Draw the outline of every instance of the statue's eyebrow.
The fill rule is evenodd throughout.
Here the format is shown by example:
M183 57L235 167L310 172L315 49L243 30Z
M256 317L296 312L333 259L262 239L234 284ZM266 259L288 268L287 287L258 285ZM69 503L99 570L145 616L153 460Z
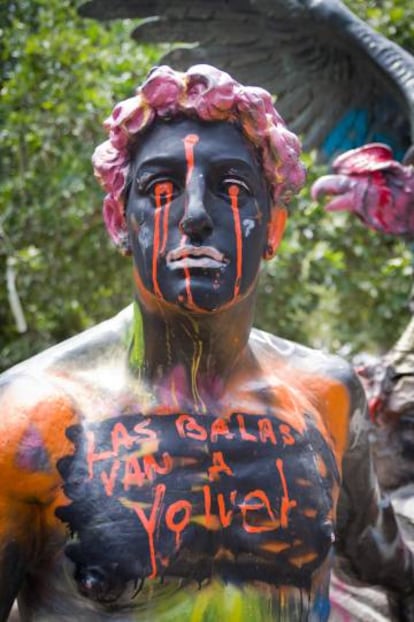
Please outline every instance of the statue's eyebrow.
M163 169L173 167L185 166L185 160L184 160L178 156L172 155L164 156L166 155L159 155L157 156L153 156L140 162L138 167L136 169L135 174L138 175L144 173Z
M236 156L232 156L226 157L218 156L220 157L212 157L210 161L212 165L217 168L221 168L236 172L238 171L248 173L254 171L254 167L253 163L242 158Z
M176 172L180 174L184 174L187 166L186 159L179 154L171 154L165 155L159 154L149 156L147 159L143 159L132 174L135 178L139 178L148 175L166 172L173 174ZM243 176L252 183L257 173L255 169L255 163L248 159L231 154L227 156L222 154L218 154L209 158L209 169L219 174L233 174Z

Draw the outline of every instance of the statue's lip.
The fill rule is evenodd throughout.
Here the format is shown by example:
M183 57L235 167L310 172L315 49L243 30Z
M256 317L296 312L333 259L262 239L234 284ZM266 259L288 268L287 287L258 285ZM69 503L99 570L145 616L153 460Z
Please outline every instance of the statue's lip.
M181 247L172 250L168 252L166 259L168 263L190 257L194 258L201 257L207 257L219 262L225 263L225 255L213 247L209 246L198 246L188 245Z
M167 266L171 268L181 268L185 267L194 268L221 268L228 262L223 253L219 251L215 248L210 246L201 246L187 245L172 250L167 253L166 260Z

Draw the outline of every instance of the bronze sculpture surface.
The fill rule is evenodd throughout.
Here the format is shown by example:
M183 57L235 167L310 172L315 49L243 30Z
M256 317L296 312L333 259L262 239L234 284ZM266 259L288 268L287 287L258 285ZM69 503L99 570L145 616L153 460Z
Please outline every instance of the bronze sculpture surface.
M260 260L275 254L284 228L288 198L304 181L297 139L285 126L265 90L241 86L228 75L208 66L195 66L183 75L165 66L152 71L135 96L117 105L106 124L110 139L94 152L95 171L107 191L103 212L108 231L123 252L133 257L136 298L133 316L129 310L3 374L1 399L0 618L5 621L14 598L18 595L22 622L38 620L222 620L328 619L328 591L333 542L363 580L382 583L397 602L400 619L410 620L413 610L413 558L401 540L390 503L381 502L370 462L364 419L364 394L350 367L339 358L326 355L251 328Z

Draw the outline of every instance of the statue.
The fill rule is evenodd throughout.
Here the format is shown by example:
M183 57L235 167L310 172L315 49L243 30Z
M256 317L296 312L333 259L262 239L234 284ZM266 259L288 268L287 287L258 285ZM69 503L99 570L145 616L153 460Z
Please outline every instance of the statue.
M373 143L349 151L336 158L332 164L333 174L321 177L312 185L312 196L316 200L326 196L330 199L325 207L329 211L348 211L356 215L364 225L378 232L401 237L409 242L414 236L414 148L408 151L402 164L395 160L392 151L386 144Z
M413 460L414 440L414 425L412 407L413 357L414 321L412 317L410 322L397 342L390 351L386 354L378 365L371 368L366 368L362 370L369 384L368 390L371 419L375 422L377 432L374 445L374 458L377 466L378 478L383 489L393 491L414 483L414 464ZM414 514L412 510L411 520L414 529Z
M133 308L10 370L1 377L0 506L0 622L6 620L14 599L18 596L21 620L75 621L131 620L240 620L252 622L327 620L329 613L328 589L334 546L360 580L384 585L399 620L414 619L414 558L402 541L390 502L381 500L369 456L362 388L351 368L338 357L327 355L251 328L260 262L275 254L283 232L289 198L304 182L297 138L286 127L266 91L237 83L228 74L203 64L180 73L164 66L153 69L135 96L117 105L105 125L110 138L96 149L93 160L96 174L106 191L104 218L109 234L125 255L132 255L136 295Z
M225 8L220 0L181 0L173 5L169 1L123 0L88 0L78 8L82 16L104 21L121 18L140 18L131 36L139 43L181 42L163 56L161 61L183 70L195 63L208 62L230 72L236 79L264 87L277 97L277 108L290 128L302 136L304 150L316 149L320 160L329 162L339 153L374 142L386 143L400 161L413 143L414 129L414 59L411 53L385 37L361 20L341 0L227 0Z
M321 177L313 184L312 191L313 198L318 199L325 197L330 198L325 206L328 211L348 211L356 215L364 225L380 233L400 237L410 244L414 238L414 151L409 152L403 163L394 160L392 150L384 144L372 144L349 151L335 159L332 166L333 174ZM413 441L410 441L412 423L411 406L411 377L413 373L413 354L414 322L412 318L403 334L394 346L379 362L363 365L359 371L366 389L374 435L373 449L377 475L382 488L389 492L414 482L414 473L412 457Z

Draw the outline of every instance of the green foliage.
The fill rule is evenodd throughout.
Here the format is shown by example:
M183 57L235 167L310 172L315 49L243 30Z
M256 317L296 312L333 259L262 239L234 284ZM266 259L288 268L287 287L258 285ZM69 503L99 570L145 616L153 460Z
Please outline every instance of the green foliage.
M406 0L370 0L362 2L359 0L345 0L345 4L362 19L367 22L375 29L405 48L412 51L414 50L414 3Z
M383 352L397 339L409 318L408 299L412 285L413 267L412 249L399 240L370 231L349 214L339 213L327 213L310 199L309 188L314 180L325 172L324 168L315 166L311 154L308 158L308 184L292 208L288 230L277 257L264 269L258 303L258 321L263 328L301 342L350 355L359 351ZM350 9L384 35L410 50L414 50L414 4L406 0L344 0Z
M378 352L390 346L401 332L409 317L407 302L412 282L412 253L404 243L389 236L380 235L367 229L354 217L346 213L328 213L310 198L309 189L312 182L324 172L324 168L313 164L308 156L308 184L292 207L287 233L277 256L265 268L262 277L258 301L259 321L261 327L294 340L349 355L362 351Z
M132 289L130 270L127 263L113 249L105 234L101 219L102 192L94 181L90 160L95 145L105 139L101 123L116 101L130 95L160 53L156 49L139 47L128 37L132 24L122 23L103 26L94 21L79 18L70 0L20 0L2 8L5 26L2 46L3 76L1 115L5 122L1 134L3 156L0 189L0 223L3 241L0 251L0 275L6 275L6 259L14 265L17 275L16 283L29 329L21 335L17 334L4 286L0 292L0 364L5 367L106 317L129 302Z
M100 125L116 100L129 96L150 66L158 60L161 48L138 46L128 37L133 25L126 20L104 25L78 17L72 0L10 0L0 6L1 101L0 105L2 157L0 183L0 273L3 285L0 289L0 368L4 368L115 313L130 301L132 292L131 270L128 261L118 256L108 240L101 221L102 192L93 179L90 157L95 146L105 138ZM406 302L412 279L411 254L403 244L368 231L354 219L342 214L327 214L311 200L304 190L292 212L288 232L278 257L265 267L259 298L258 323L271 331L303 342L346 351L385 348L395 339L407 317ZM389 36L409 46L413 36L414 9L409 1L388 0L362 3L349 0L349 6ZM6 284L7 265L16 271L16 285L29 330L19 335L11 309ZM309 181L324 171L312 165Z

